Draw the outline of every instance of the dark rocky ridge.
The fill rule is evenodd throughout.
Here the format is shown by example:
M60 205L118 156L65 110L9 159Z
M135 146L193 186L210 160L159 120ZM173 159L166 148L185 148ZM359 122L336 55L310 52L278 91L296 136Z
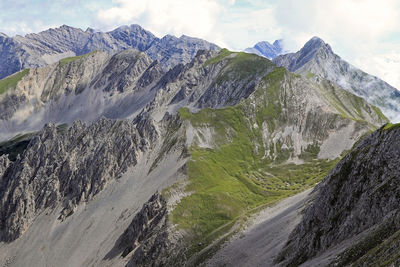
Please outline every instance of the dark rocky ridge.
M398 152L400 148L400 129L397 125L381 128L360 142L335 168L316 189L318 193L313 203L306 211L301 222L292 233L286 246L281 253L278 261L288 266L296 266L312 258L337 245L344 244L340 251L344 251L335 259L335 263L341 266L359 260L360 264L374 261L378 265L382 263L377 261L381 256L386 259L387 263L394 262L399 253L395 251L400 243L396 232L400 230L400 182L399 178L400 168L399 164L400 157ZM378 248L386 257L376 254L373 248ZM353 240L346 245L345 240Z
M167 260L167 253L173 253L173 251L167 251L169 244L167 226L168 221L167 202L163 196L157 192L144 204L141 210L137 213L128 227L117 241L113 249L106 255L105 259L113 258L118 256L125 257L129 257L130 259L126 266L158 266L165 265Z

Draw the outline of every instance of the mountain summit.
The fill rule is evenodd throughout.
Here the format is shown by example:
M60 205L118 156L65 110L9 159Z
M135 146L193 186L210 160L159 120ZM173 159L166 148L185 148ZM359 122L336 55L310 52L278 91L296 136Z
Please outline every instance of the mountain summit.
M315 75L331 81L337 84L344 89L365 99L370 103L379 107L386 116L392 121L400 121L400 92L396 89L377 77L370 75L351 65L333 52L330 46L318 37L314 37L306 43L302 49L297 52L278 56L273 60L275 64L286 67L289 70L313 79Z
M278 40L277 40L272 44L266 41L259 42L253 47L245 49L244 51L248 53L251 53L268 58L268 59L272 59L284 53L286 53L283 48L283 40L282 39Z

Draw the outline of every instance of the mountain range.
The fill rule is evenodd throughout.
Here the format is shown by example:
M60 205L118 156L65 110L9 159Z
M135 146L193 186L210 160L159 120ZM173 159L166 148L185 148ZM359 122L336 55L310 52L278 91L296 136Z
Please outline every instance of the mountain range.
M109 32L96 31L89 28L85 31L65 25L61 27L44 31L37 34L29 34L22 36L9 37L4 34L0 34L0 78L3 78L21 70L29 68L34 68L55 63L63 58L82 55L97 50L103 51L112 54L123 50L132 48L147 53L152 60L159 60L164 69L166 70L179 63L189 63L199 49L218 50L218 46L200 39L189 37L184 35L179 38L171 35L167 35L162 38L158 38L150 32L137 25L123 26Z
M230 51L196 38L166 36L160 40L136 24L105 33L89 29L84 31L66 26L23 37L5 38L1 48L6 58L22 64L0 81L0 250L0 263L6 266L264 266L330 265L398 263L398 206L397 173L398 125L390 123L386 115L398 107L382 88L385 110L374 105L374 96L368 89L365 76L362 80L352 79L352 67L336 73L336 66L348 66L321 39L313 38L299 52L277 56L280 42L274 43L276 53L272 62L263 54ZM340 79L347 80L353 87L344 87ZM365 93L356 94L355 88Z

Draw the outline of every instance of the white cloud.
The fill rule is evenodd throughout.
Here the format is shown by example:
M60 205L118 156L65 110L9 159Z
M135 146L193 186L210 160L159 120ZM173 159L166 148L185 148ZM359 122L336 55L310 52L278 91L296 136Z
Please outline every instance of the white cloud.
M378 53L374 55L370 54L370 56L360 57L355 60L354 64L358 66L362 66L361 68L365 71L369 73L373 74L379 77L393 86L400 89L400 56L399 52L395 51L391 51L384 53ZM400 48L400 44L398 47Z
M173 34L178 36L183 34L190 35L202 38L216 38L217 36L213 30L216 24L218 15L221 9L220 4L215 0L200 0L196 1L178 0L172 0L168 1L162 0L117 0L114 7L98 11L98 18L101 24L109 28L119 26L123 24L138 23L145 28L160 36L167 34Z
M57 27L60 25L52 25L46 24L39 20L35 20L30 23L29 24L24 21L15 22L9 25L3 25L1 31L5 32L8 36L23 35L27 34L28 33L38 32L51 28Z
M338 0L334 1L318 0L308 0L304 1L290 0L280 0L277 5L277 9L276 17L280 27L284 30L286 39L295 39L292 41L300 41L298 36L305 35L321 35L322 38L336 40L353 44L359 44L363 41L373 41L399 28L400 24L399 16L400 8L398 0L387 0L383 1L369 0ZM307 40L301 40L302 43Z
M276 22L274 14L274 8L270 6L262 7L264 8L232 11L233 10L225 10L226 13L230 13L224 16L225 20L220 23L216 29L223 34L224 41L230 45L227 47L235 50L242 50L260 41L273 41L280 38L282 35L281 29L276 26Z

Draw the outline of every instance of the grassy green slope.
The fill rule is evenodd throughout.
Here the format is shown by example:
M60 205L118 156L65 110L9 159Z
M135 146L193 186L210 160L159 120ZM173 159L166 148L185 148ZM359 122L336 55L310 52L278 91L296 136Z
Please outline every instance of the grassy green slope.
M26 75L29 73L29 69L26 69L12 75L1 80L0 81L0 94L2 94L6 92L7 90L11 89L15 89L15 86L16 88L18 82Z
M94 53L98 52L98 50L93 50L95 51L92 51L88 53L81 55L72 57L68 57L60 60L59 63L61 67L71 62L73 62L85 57Z

